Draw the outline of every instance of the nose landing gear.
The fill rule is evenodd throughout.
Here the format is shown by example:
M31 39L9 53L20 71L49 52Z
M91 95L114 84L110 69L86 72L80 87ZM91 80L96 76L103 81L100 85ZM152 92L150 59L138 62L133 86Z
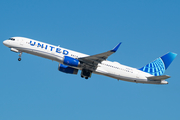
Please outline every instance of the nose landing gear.
M19 56L18 61L21 61L22 52L20 52Z
M21 58L18 58L18 61L21 61Z

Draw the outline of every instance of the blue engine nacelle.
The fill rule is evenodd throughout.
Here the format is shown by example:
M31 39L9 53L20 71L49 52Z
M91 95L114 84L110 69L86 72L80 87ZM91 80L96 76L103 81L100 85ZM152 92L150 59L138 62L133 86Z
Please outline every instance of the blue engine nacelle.
M59 64L58 69L60 71L66 73L73 74L77 74L78 73L78 69L72 68L62 64Z
M80 64L79 60L76 59L68 56L64 56L63 64L64 64L69 66L78 67Z

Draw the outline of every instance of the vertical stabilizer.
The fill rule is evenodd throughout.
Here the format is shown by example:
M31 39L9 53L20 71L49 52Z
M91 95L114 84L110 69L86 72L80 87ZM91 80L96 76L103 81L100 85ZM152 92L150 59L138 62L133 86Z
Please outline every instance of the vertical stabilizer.
M158 58L152 62L141 68L139 70L149 73L155 76L159 76L163 74L164 74L165 70L166 70L177 55L178 54L170 52L166 54L161 57Z

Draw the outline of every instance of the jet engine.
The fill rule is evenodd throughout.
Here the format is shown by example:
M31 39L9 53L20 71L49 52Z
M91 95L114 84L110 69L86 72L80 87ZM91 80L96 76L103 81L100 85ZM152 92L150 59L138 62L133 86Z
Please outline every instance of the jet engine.
M66 73L73 74L77 74L78 73L78 69L72 68L62 64L59 64L58 69L60 71Z
M80 64L79 60L76 59L68 56L65 56L63 61L63 65L64 64L69 66L78 67Z

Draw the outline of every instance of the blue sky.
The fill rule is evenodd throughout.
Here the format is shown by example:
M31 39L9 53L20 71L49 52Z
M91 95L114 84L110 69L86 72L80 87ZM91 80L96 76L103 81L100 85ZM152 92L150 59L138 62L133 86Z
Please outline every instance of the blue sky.
M139 84L121 81L99 75L93 74L91 78L87 80L80 78L80 70L78 75L68 75L57 70L58 63L39 57L23 53L21 62L18 61L18 54L13 52L2 44L2 41L10 37L17 36L27 37L73 50L92 55L104 52L111 49L121 41L122 44L117 52L108 58L108 60L120 62L122 64L134 67L139 68L168 52L180 53L180 2L174 0L170 1L162 0L150 0L152 1L132 0L127 1L121 0L93 0L89 1L77 0L71 0L67 1L63 0L15 0L0 0L0 36L1 42L0 46L1 50L0 75L1 75L0 84L0 120L58 120L60 119L67 120L71 119L76 120L100 120L98 119L109 120L111 119L116 120L122 119L133 120L167 120L171 119L176 120L180 119L180 82L179 75L180 59L178 55L165 74L173 76L168 81L169 85L159 85Z

